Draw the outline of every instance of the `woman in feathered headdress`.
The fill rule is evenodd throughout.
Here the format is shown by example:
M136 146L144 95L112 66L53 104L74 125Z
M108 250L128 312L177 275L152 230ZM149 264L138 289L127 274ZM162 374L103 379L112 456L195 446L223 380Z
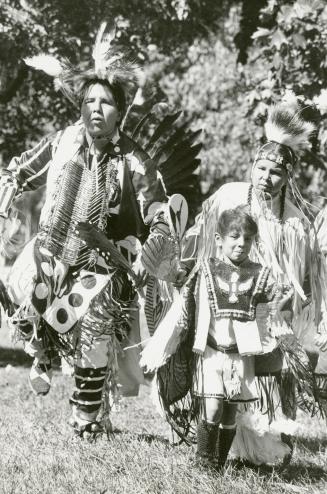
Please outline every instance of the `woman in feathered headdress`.
M202 260L218 256L215 238L219 217L223 211L245 205L258 224L258 234L250 254L250 259L270 268L275 281L281 286L292 287L294 295L282 317L279 312L272 318L266 305L259 305L257 309L257 320L264 354L256 358L256 370L263 397L268 413L265 417L274 418L281 402L281 410L287 417L295 419L296 409L295 382L303 399L303 406L312 411L316 405L316 387L310 364L298 341L303 344L316 340L322 350L326 348L327 335L317 335L323 299L327 299L326 274L312 229L313 218L296 185L294 174L299 151L306 148L315 129L312 123L304 121L298 109L290 108L286 103L271 107L265 127L267 142L259 148L253 164L250 183L236 182L225 184L205 202L195 225L186 235L183 257L196 260L199 266ZM246 435L246 426L250 429L260 422L260 435L267 437L273 429L267 426L264 431L262 422L248 417L242 423L242 432L236 434L237 453L241 456L247 451L247 459L256 463L273 462L280 456L290 453L290 448L278 440L274 435L286 431L290 424L274 423L273 441L260 442L261 452L255 451L253 440L244 445L245 437L254 437L251 431ZM195 284L194 295L198 305L197 314L203 314L197 325L195 317L187 315L187 307L195 307L192 302L193 292L189 288L197 268L195 267L186 286L186 295L185 309L181 321L185 323L186 332L191 320L195 330L194 341L202 343L192 350L202 354L206 350L208 329L205 323L210 320L206 300L209 296ZM227 423L220 424L219 440L228 448L235 434L236 423ZM206 455L211 446L213 457L217 446L199 443L197 453ZM173 358L161 375L174 375ZM168 409L168 414L175 412Z
M135 292L128 277L126 264L114 247L121 244L129 260L134 259L147 230L146 221L150 221L161 201L167 200L162 185L151 165L148 155L120 130L120 124L124 116L128 99L132 100L137 86L137 69L114 45L115 28L108 30L105 22L99 29L92 55L93 59L88 68L76 67L47 55L43 55L24 60L27 64L54 77L56 85L81 112L81 120L63 130L45 138L31 150L12 160L5 174L10 175L0 192L0 203L4 216L17 195L46 184L45 204L42 209L38 235L27 247L15 264L9 281L12 295L19 308L11 319L28 343L28 348L35 358L30 377L31 388L40 395L49 392L52 355L44 341L60 348L63 354L73 356L76 388L71 400L73 406L72 423L78 433L102 431L97 419L101 404L108 411L117 390L117 378L127 394L133 394L144 377L138 366L135 348L126 352L119 370L116 362L120 360L120 345L127 345L128 337L138 339L135 300ZM115 243L107 253L99 251L98 244L84 225L90 222L103 236ZM88 243L81 239L81 231Z
M251 257L270 268L275 278L280 284L293 287L294 295L288 311L284 313L287 323L282 319L271 320L267 316L267 307L263 306L256 318L263 336L265 351L271 355L276 345L284 350L283 375L287 375L288 386L282 378L281 385L282 412L291 418L295 419L296 405L294 381L297 377L296 355L293 355L295 361L290 361L291 350L287 348L287 342L291 340L289 334L294 334L304 347L311 347L314 339L323 351L326 347L327 336L318 334L322 315L321 310L327 297L326 271L321 259L312 225L314 219L310 207L299 192L294 176L300 151L308 147L315 128L313 124L304 120L299 109L284 103L271 107L265 127L267 142L259 148L252 167L251 183L229 183L223 186L207 200L203 207L203 213L199 220L198 258L212 256L215 251L213 240L218 218L222 211L245 203L258 224L258 236ZM263 356L257 363L257 375L280 371L280 364L273 363L273 367L269 368L268 359Z

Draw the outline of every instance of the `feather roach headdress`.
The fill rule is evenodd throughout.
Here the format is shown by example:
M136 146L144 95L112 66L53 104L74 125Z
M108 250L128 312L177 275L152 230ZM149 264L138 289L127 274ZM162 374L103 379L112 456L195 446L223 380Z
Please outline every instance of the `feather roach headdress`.
M54 83L57 90L61 90L64 94L75 106L80 107L82 96L82 90L88 82L97 81L105 81L112 89L120 110L124 110L126 96L130 94L133 96L138 84L138 69L134 63L128 60L125 53L114 44L116 29L115 25L109 26L104 21L101 25L96 36L94 47L92 53L92 60L90 65L86 68L72 65L68 60L59 60L54 56L43 54L24 59L26 64L38 70L41 70L54 78Z
M267 139L267 143L260 148L257 154L255 161L262 159L268 159L277 163L284 165L288 171L291 171L296 162L298 152L309 147L310 143L310 138L315 130L314 124L303 119L300 114L301 110L285 103L280 104L272 107L269 112L267 121L265 125L265 131Z
M314 124L304 120L301 116L301 109L293 104L281 103L269 109L265 130L267 141L258 151L254 162L254 166L259 159L267 159L284 166L287 171L287 182L296 204L303 214L308 219L312 218L312 206L303 197L298 187L293 173L297 158L299 152L310 147L310 139L316 129Z

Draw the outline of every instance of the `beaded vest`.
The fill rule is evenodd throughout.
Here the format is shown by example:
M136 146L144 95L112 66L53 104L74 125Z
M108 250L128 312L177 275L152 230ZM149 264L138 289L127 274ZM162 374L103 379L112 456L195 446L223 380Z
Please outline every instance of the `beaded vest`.
M225 318L230 318L242 321L250 321L255 319L255 308L264 294L269 274L269 269L262 266L249 260L244 267L235 266L215 258L211 258L203 263L203 270L206 282L210 307L213 315L216 319Z

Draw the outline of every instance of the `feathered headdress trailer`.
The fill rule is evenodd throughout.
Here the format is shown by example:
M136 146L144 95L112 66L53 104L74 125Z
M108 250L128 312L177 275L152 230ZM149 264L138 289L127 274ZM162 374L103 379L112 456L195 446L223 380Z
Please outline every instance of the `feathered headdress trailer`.
M115 98L119 112L124 113L126 106L126 100L129 94L133 97L138 85L138 69L136 65L128 59L127 55L114 43L116 34L116 25L108 26L107 22L103 22L100 27L97 33L92 54L92 60L88 67L76 66L72 65L68 60L59 60L54 56L43 54L24 59L26 64L38 70L41 70L54 78L55 89L60 90L79 110L84 94L85 90L90 82L97 81L108 84Z
M309 216L311 216L311 212L307 205L298 188L294 179L294 171L298 158L300 152L310 147L310 139L316 130L315 125L311 122L304 120L301 115L301 109L296 105L283 102L270 108L265 126L265 131L267 142L259 148L255 158L253 166L261 159L267 159L281 165L286 168L288 179L288 184L299 208L303 211L303 207Z

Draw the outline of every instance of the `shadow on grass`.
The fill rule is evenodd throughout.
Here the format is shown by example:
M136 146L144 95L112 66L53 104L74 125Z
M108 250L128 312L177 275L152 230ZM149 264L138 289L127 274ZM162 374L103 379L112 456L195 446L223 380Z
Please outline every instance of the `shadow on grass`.
M140 441L143 441L149 444L151 444L154 442L159 442L166 445L170 445L170 443L168 439L160 435L148 434L143 433L137 435L137 439Z
M286 481L290 481L295 479L300 480L300 477L305 478L310 478L310 482L314 483L323 480L327 481L327 471L320 467L311 463L299 465L300 464L290 464L284 471L280 473L280 477ZM301 475L298 474L301 467Z
M131 431L122 429L118 429L117 427L114 427L113 431L112 440L117 435L125 436L125 438L128 438L128 436L132 436L132 439L135 440L149 444L155 443L155 442L163 444L166 446L172 446L172 445L169 440L165 437L158 434L159 435L153 434L145 434L147 433L135 434L131 433Z
M8 364L14 367L23 367L30 368L33 361L33 357L29 356L23 349L19 348L15 348L1 347L0 345L0 368L6 367ZM52 361L52 368L55 370L60 370L61 364L60 358L56 356Z
M298 447L307 449L313 453L315 453L321 450L322 449L326 449L327 447L327 435L326 437L317 439L315 438L301 437L297 438L296 442Z
M33 361L31 357L25 353L23 349L15 348L6 348L0 347L0 368L8 365L26 367L30 367Z
M125 430L119 429L115 427L113 431L114 435L118 434L127 436L130 435L134 438L141 442L145 442L149 444L151 444L155 442L157 442L161 443L165 445L171 445L170 441L168 439L161 435L142 433L132 434L129 430Z
M275 468L270 466L264 465L257 466L247 462L242 462L234 459L231 464L235 470L250 469L254 471L262 477L270 477L273 472L276 472L282 480L286 482L299 481L309 478L311 483L319 482L323 480L327 481L327 471L320 467L311 463L303 464L299 465L298 463L290 464L284 469Z

